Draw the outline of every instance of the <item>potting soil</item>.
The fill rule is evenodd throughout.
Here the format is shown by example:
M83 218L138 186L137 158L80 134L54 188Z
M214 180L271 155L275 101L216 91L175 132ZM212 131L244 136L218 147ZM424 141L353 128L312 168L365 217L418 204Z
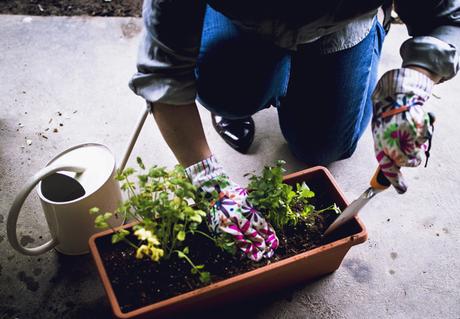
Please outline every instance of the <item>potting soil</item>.
M190 273L191 267L184 259L179 259L175 254L168 260L163 260L159 263L153 262L147 258L140 260L135 258L135 250L131 247L124 243L113 245L109 236L98 239L97 243L102 259L123 313L197 289L206 285L199 281L198 276ZM197 265L205 264L205 270L211 273L212 282L217 282L301 253L325 243L322 234L337 216L334 212L327 211L315 217L315 225L309 226L301 224L291 227L287 227L284 233L277 232L281 244L271 259L265 259L259 262L254 262L240 255L233 256L221 250L210 240L200 235L190 236L186 239L186 244L190 249L190 258ZM137 239L131 236L130 240L136 243Z

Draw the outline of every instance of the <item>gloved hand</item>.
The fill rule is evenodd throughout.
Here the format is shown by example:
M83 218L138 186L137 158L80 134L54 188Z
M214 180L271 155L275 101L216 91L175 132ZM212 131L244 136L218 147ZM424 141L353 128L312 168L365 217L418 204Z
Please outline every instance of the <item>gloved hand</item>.
M249 258L257 262L264 257L269 258L273 255L274 251L278 246L279 242L274 230L270 224L262 217L260 213L247 202L247 190L228 180L228 178L223 169L214 156L186 168L186 172L194 185L205 192L210 193L215 189L220 197L215 201L210 203L210 211L208 217L208 223L210 227L216 234L223 233L230 234L235 241L237 247Z
M430 96L434 83L429 77L415 70L407 68L403 68L390 71L384 74L378 82L372 97L374 109L372 124L372 128L376 158L383 173L401 195L408 189L401 172L401 166L416 167L422 162L421 151L425 151L428 157L433 127L428 114L423 110L422 106Z

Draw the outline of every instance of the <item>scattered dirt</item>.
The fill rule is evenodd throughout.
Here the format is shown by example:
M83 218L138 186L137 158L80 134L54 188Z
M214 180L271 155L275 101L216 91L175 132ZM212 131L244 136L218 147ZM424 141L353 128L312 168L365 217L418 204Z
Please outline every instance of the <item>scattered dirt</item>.
M21 236L20 243L23 246L25 246L31 243L33 243L36 241L33 238L27 235L26 235L22 237Z
M137 24L133 22L127 22L129 23L122 24L121 28L122 30L123 36L126 38L132 38L141 32L141 27Z
M27 289L33 292L37 291L39 288L39 284L34 278L29 276L23 271L22 271L17 274L17 279L18 279L26 285Z
M134 17L140 17L142 9L142 0L56 0L6 0L0 1L0 14L7 14L35 15L42 16L76 16L80 15L97 16L111 16Z
M134 249L123 243L115 245L111 245L110 236L97 240L103 262L123 312L128 312L155 302L173 297L204 286L195 275L190 274L190 266L183 260L173 255L170 260L159 263L154 263L148 259L136 260ZM205 270L210 272L214 283L234 276L301 253L325 243L324 239L321 235L337 216L327 212L315 218L315 226L298 225L287 229L284 234L278 234L280 241L280 247L276 250L276 254L269 260L263 260L256 263L240 255L233 256L220 250L210 240L200 236L191 237L186 244L190 249L190 256L195 264L205 264ZM129 240L136 242L136 238L132 235ZM335 240L334 237L327 241Z
M372 277L372 273L371 269L368 264L364 261L357 258L349 258L344 261L343 265L350 273L357 283L368 283Z

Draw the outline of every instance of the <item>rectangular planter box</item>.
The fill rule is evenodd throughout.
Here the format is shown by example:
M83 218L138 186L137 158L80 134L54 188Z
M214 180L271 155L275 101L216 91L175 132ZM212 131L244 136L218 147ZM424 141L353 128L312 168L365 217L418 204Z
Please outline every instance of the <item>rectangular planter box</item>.
M139 318L172 316L172 314L196 309L209 304L215 305L221 303L240 300L256 295L260 295L261 291L266 293L307 282L313 279L332 272L338 268L347 252L353 246L365 242L367 238L367 231L358 217L349 222L325 240L325 244L319 247L286 259L259 268L184 294L143 307L127 313L122 312L98 250L98 238L110 235L111 230L99 233L91 237L89 241L90 249L97 267L115 317L120 318ZM342 210L349 204L329 171L323 167L315 167L285 176L285 182L292 185L305 181L321 201L327 203L336 203Z

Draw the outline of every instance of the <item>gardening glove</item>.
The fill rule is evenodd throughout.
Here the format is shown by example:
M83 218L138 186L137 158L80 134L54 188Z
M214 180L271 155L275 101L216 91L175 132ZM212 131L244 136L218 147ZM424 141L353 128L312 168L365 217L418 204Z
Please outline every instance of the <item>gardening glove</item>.
M401 166L414 167L419 166L422 160L421 151L425 151L427 161L428 160L433 128L434 117L424 111L422 107L426 100L430 97L434 82L425 75L415 70L407 68L402 68L389 71L382 76L377 85L372 97L374 109L372 123L372 130L376 157L382 172L400 194L406 192L407 186L401 173Z
M217 200L211 202L208 217L208 224L213 232L217 234L221 233L228 234L234 239L237 247L249 258L255 261L259 261L263 258L270 258L278 246L279 241L272 226L262 217L260 213L249 204L247 200L247 190L229 180L222 167L217 161L215 157L212 156L187 168L186 172L194 185L203 191L209 194L215 190L219 195Z

